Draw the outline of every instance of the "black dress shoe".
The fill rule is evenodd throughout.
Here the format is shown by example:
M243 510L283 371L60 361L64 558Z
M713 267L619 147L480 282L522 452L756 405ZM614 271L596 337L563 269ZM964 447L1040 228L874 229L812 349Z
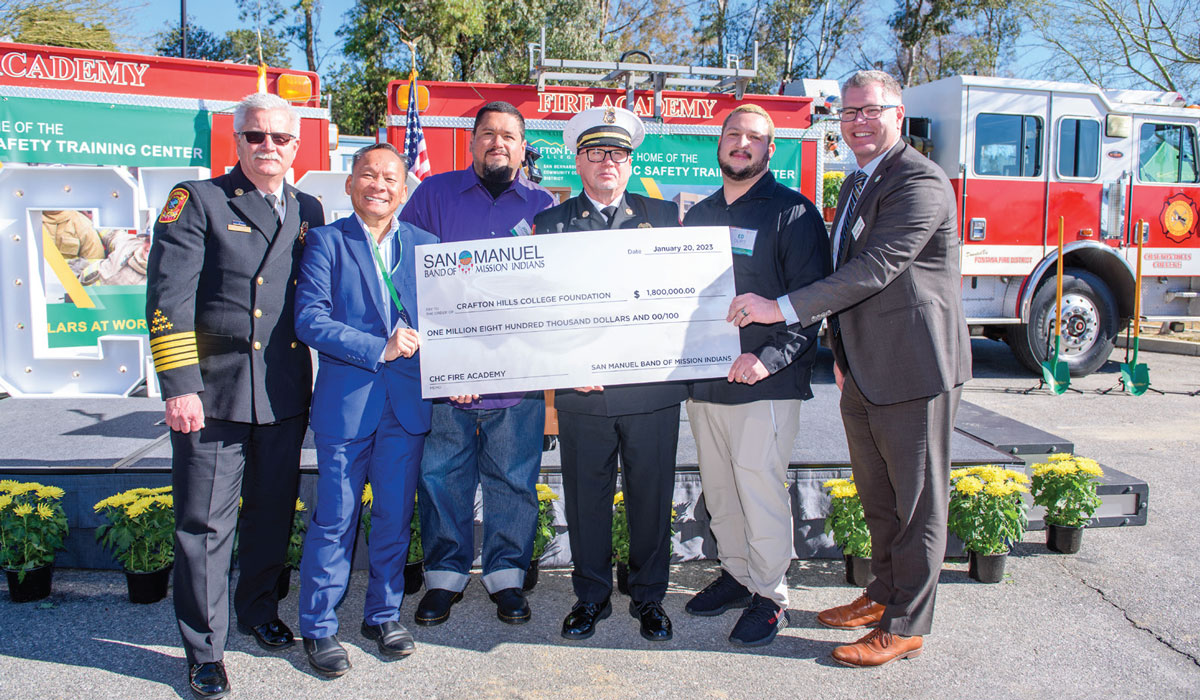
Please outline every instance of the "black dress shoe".
M294 637L292 632L280 619L276 618L263 624L252 626L245 625L239 622L237 628L241 633L253 636L261 648L268 651L278 651L291 647L294 643Z
M189 664L189 686L193 696L201 700L214 700L226 697L231 689L222 661Z
M594 633L597 622L610 616L612 609L610 601L607 597L602 603L594 603L577 601L563 623L561 636L570 640L582 640L591 637Z
M511 624L523 624L529 621L531 617L531 611L522 589L514 587L500 590L490 596L497 606L497 616L501 621Z
M640 603L631 600L629 607L630 615L640 621L640 633L642 637L650 641L666 641L672 639L673 635L671 622L664 610L660 601L648 601Z
M345 674L351 667L347 652L334 636L324 637L325 638L311 639L305 638L302 643L309 662L316 673L327 678L335 678Z
M432 588L421 598L415 613L415 624L426 626L432 626L440 624L446 621L450 614L451 607L463 597L462 592L451 591L446 589Z
M370 625L363 621L361 628L361 634L366 638L377 642L380 653L384 656L390 658L400 658L412 654L415 649L415 644L411 634L399 621L386 621L377 625Z

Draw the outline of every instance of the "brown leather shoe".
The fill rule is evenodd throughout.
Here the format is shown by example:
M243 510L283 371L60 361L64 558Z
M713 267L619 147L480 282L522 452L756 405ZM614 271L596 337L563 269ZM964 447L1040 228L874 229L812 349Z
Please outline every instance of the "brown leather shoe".
M853 644L835 648L832 653L833 659L843 665L853 667L874 667L884 665L896 659L914 658L920 655L923 647L923 638L919 636L904 637L895 635L876 628Z
M865 592L849 604L835 607L820 612L817 617L818 621L824 626L836 629L855 630L878 626L886 606L872 601Z

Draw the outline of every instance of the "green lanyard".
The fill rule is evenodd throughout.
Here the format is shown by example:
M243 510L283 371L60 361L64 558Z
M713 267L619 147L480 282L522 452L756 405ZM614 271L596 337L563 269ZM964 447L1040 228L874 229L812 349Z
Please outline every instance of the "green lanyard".
M388 290L393 301L396 305L400 313L403 313L404 309L394 285L386 269L377 243L374 237L369 231L364 229L371 246L374 257L380 271L383 280ZM399 245L398 256L402 261L403 251L403 244L399 237L399 231L397 228L396 234Z

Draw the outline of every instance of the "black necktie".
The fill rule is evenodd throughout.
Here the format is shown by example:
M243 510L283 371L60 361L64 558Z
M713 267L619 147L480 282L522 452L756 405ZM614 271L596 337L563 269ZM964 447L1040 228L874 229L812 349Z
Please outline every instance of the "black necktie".
M606 217L606 223L611 224L615 215L617 208L614 204L603 208L601 213Z
M267 194L263 197L270 208L275 220L277 227L281 223L277 207L276 208L277 199L274 194Z
M834 269L840 267L845 261L850 246L851 236L851 223L857 202L867 179L867 174L860 170L855 172L852 184L852 191L844 211L840 229L837 253Z

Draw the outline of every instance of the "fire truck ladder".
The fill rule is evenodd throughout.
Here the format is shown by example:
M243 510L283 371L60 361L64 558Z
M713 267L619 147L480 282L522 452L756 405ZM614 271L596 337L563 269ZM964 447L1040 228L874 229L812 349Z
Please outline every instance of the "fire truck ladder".
M545 54L546 40L543 26L540 43L528 44L530 80L535 80L539 91L545 90L547 81L568 81L598 83L624 82L627 104L633 104L635 88L650 86L654 93L654 119L662 119L662 91L668 87L685 88L704 88L711 92L733 93L738 100L742 98L750 81L757 77L758 59L758 42L754 43L753 69L741 68L741 58L731 54L726 55L726 67L722 68L651 63L649 55L642 51L627 51L616 61L588 61L547 58ZM624 61L630 55L638 55L647 59L646 63Z

